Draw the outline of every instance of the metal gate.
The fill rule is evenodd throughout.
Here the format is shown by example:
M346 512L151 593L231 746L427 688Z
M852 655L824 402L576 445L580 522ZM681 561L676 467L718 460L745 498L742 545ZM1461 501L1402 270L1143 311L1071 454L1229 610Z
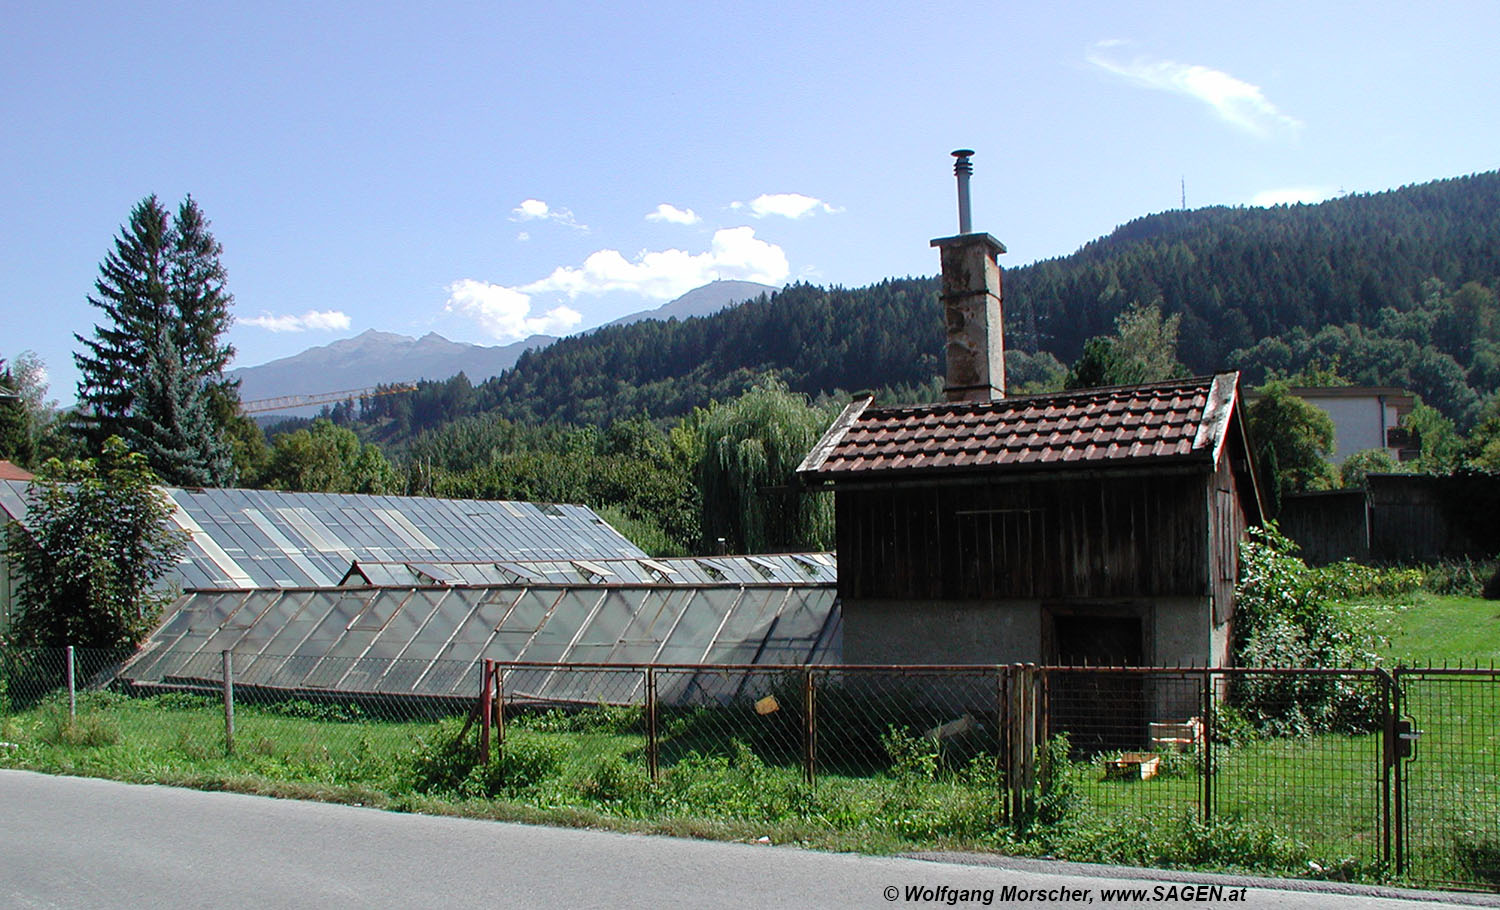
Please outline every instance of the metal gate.
M1394 669L1396 704L1391 743L1396 793L1395 840L1398 873L1412 880L1453 887L1500 889L1500 673L1491 669Z

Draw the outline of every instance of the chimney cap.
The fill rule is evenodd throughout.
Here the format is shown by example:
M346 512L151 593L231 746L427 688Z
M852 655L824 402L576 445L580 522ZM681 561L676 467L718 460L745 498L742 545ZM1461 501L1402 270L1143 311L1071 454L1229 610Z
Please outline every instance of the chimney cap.
M952 156L961 158L973 156L975 152L969 149L957 149L950 153Z

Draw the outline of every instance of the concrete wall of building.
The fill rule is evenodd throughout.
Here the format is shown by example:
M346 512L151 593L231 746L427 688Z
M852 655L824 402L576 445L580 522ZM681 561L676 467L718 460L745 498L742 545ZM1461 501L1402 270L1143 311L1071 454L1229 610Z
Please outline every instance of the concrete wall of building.
M1046 622L1050 606L1039 600L955 601L844 600L842 604L844 662L858 664L957 664L1048 663ZM1223 665L1228 658L1229 623L1214 627L1209 597L1162 597L1150 601L1068 600L1065 609L1076 615L1087 615L1095 608L1103 615L1140 615L1146 640L1143 652L1148 666Z
M1340 464L1349 456L1357 452L1372 449L1386 449L1394 459L1398 457L1399 450L1387 447L1385 431L1398 425L1397 409L1379 395L1356 397L1322 397L1303 393L1304 399L1329 414L1335 425L1336 433L1335 451L1331 459L1334 464Z

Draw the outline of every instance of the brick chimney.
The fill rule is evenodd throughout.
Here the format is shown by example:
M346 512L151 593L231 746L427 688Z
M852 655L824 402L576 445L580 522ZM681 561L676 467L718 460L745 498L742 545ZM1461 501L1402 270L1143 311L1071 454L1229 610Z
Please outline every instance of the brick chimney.
M941 292L946 328L946 361L945 398L951 402L989 401L1005 397L1005 386L1001 273L997 257L1007 251L991 234L971 232L968 183L972 170L970 149L953 151L956 160L954 168L958 183L960 234L930 241L941 252Z

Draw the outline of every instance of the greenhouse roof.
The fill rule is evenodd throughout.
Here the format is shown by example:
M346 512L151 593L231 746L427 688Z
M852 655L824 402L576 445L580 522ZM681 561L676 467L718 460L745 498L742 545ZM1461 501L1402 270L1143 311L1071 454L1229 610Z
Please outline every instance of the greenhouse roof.
M541 560L595 560L645 557L644 553L584 506L348 494L300 493L260 490L167 488L174 507L174 522L189 535L189 543L175 573L184 589L231 589L323 587L338 585L355 561L409 564ZM0 507L25 524L25 482L0 480Z

